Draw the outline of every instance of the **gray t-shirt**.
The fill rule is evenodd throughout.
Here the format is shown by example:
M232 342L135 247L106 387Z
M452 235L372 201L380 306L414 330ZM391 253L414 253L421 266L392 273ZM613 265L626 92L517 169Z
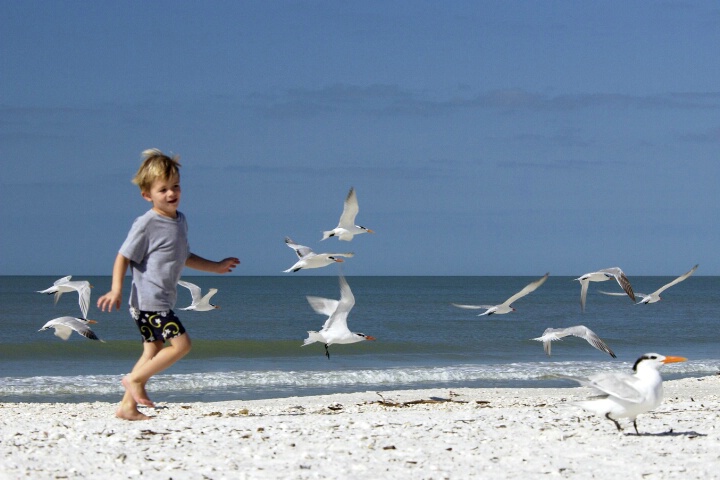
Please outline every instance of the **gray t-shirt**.
M126 239L118 252L129 260L133 278L129 302L132 307L145 311L165 311L173 308L177 298L177 284L190 252L187 236L188 229L185 217L181 212L177 211L177 218L170 218L150 210L135 220Z

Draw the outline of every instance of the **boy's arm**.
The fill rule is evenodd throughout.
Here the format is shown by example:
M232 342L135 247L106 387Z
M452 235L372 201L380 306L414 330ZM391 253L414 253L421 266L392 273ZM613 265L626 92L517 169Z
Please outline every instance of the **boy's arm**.
M219 261L214 261L208 260L192 253L191 254L186 261L185 265L190 268L197 270L222 274L230 272L240 263L240 259L233 257L229 257Z
M123 282L130 262L131 261L119 253L118 252L113 268L112 282L111 291L99 298L97 302L97 307L102 311L112 311L113 305L119 311L122 295Z

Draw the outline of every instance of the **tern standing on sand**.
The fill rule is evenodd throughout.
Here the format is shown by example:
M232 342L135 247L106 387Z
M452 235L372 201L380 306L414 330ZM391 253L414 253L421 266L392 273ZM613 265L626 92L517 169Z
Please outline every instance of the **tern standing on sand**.
M623 430L617 420L621 418L628 418L632 420L636 433L639 434L636 421L637 416L655 409L661 404L663 397L662 378L658 370L664 364L687 361L685 357L665 356L655 353L647 353L640 357L633 366L634 375L622 373L601 373L587 377L559 376L563 378L574 380L585 386L590 387L601 393L601 397L597 399L575 402L577 406L603 416L614 423L619 432Z

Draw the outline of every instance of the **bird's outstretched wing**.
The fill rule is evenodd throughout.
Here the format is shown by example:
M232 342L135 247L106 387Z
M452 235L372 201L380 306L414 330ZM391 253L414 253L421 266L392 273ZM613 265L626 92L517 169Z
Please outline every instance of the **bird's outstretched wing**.
M180 280L177 284L189 289L192 299L192 303L197 303L202 299L201 288L194 284L186 281Z
M289 237L285 237L285 242L288 247L294 250L298 257L301 259L313 253L313 250L306 246L299 245L294 243Z
M509 307L512 303L534 291L546 281L549 275L549 272L544 275L544 276L537 280L531 283L526 286L520 291L512 296L502 304Z
M697 263L692 269L665 285L660 288L654 292L655 295L659 295L661 293L665 290L681 282L686 279L690 276L695 272L699 265Z
M339 220L338 227L348 229L355 226L355 219L359 211L359 207L354 187L351 187L345 199L343 211Z

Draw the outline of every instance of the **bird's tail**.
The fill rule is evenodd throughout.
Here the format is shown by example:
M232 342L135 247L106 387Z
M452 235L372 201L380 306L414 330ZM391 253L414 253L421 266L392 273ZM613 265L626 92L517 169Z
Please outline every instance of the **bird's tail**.
M308 331L308 338L305 339L303 345L301 346L304 346L317 342L325 343L325 341L321 335L316 331Z
M560 379L571 380L577 382L583 386L592 387L591 382L586 378L580 377L561 374L552 374L551 377Z
M568 402L568 406L569 405L575 406L594 413L598 415L605 415L607 412L607 407L606 403L601 400L607 398L607 395L601 395L599 396L592 397L588 400Z

